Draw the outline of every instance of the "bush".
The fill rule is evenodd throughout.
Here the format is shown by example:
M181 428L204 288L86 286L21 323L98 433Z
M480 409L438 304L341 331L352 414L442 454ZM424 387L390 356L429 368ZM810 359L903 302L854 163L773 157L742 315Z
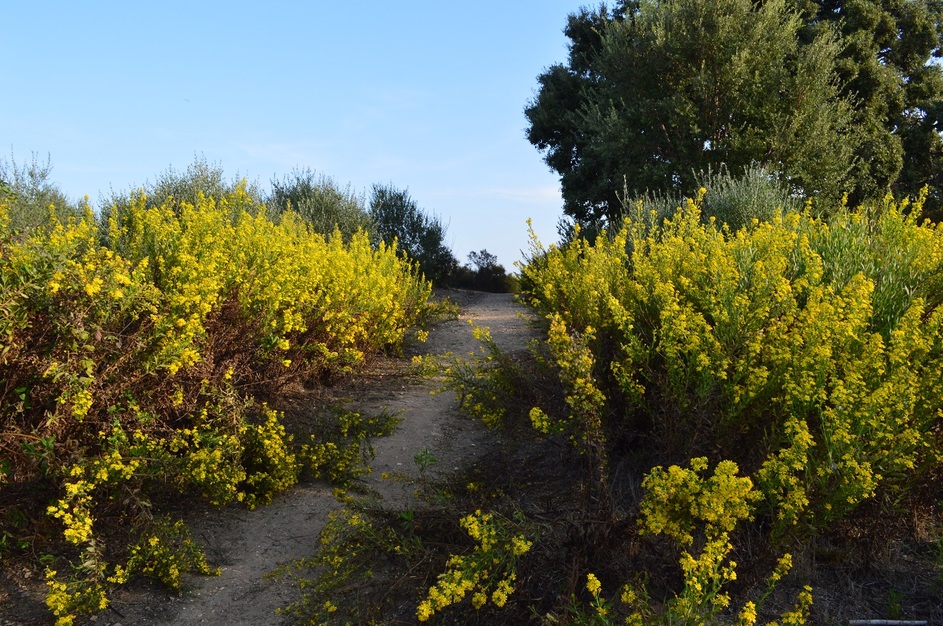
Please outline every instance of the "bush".
M66 220L69 216L81 216L82 210L78 205L70 201L60 189L48 179L52 170L50 157L42 164L33 153L30 164L18 165L12 155L9 163L0 158L0 180L3 184L3 192L7 206L6 211L10 229L21 231L28 231L45 224L49 223L51 219Z
M756 221L766 222L790 212L799 211L802 207L801 200L769 170L756 164L746 167L741 175L734 177L724 165L717 173L709 170L696 177L699 187L708 189L702 200L703 217L707 219L714 218L720 224L726 224L733 232Z
M281 216L290 210L295 213L316 232L329 235L337 228L347 240L360 230L373 231L373 223L365 207L363 198L351 191L350 187L340 188L333 179L323 176L317 177L311 169L295 170L281 181L275 179L271 180L272 190L266 202L272 216Z
M146 182L141 188L147 199L147 206L168 205L178 212L184 202L194 206L199 202L200 196L217 201L232 193L243 182L241 178L226 181L221 165L207 163L205 157L197 155L184 172L178 172L172 166L157 176L153 183ZM253 214L258 211L262 200L261 193L257 185L246 185L246 191L250 203L242 208ZM111 196L102 208L107 209L113 204L126 205L130 198L129 194L112 191Z
M312 233L296 216L287 213L279 224L245 209L256 205L244 183L217 199L198 193L196 204L170 199L154 207L143 194L133 194L109 220L109 247L100 246L98 227L91 214L24 235L12 232L0 203L0 407L7 417L0 430L4 451L0 481L34 497L52 497L47 513L61 524L64 539L83 555L74 575L66 580L49 570L49 605L64 624L75 611L106 607L106 587L123 582L132 568L140 572L177 570L163 561L175 558L154 542L152 556L108 544L99 527L110 519L149 527L149 493L168 488L200 492L212 503L262 504L297 480L300 461L278 413L243 395L247 389L269 394L281 384L298 379L315 381L359 366L370 353L399 344L423 308L431 288L389 247L374 248L366 233L355 234L349 242Z
M802 202L768 170L755 164L745 168L740 176L734 176L724 165L717 171L700 172L695 178L699 186L707 190L700 202L702 220L706 222L713 218L720 225L727 225L730 230L735 231L756 221L769 221L776 217L802 208ZM684 197L655 193L649 193L634 199L623 197L623 218L650 226L659 225L676 212L684 203ZM616 230L621 226L621 222L613 225Z
M131 205L142 198L145 206L149 208L166 207L179 215L184 205L197 206L202 200L218 202L229 196L230 221L243 212L256 216L262 209L262 195L257 186L240 179L226 180L221 166L207 163L205 157L197 156L184 172L178 172L172 166L157 176L153 183L148 182L131 193L111 192L110 196L102 198L100 202L99 221L103 244L108 241L111 217L117 219L119 225L126 223ZM232 203L233 196L239 187L243 188L238 206Z
M548 321L548 338L534 355L554 366L564 402L545 392L529 413L532 429L548 436L566 435L582 459L579 554L595 568L585 574L587 591L566 609L575 624L634 623L755 623L762 604L792 564L782 544L827 531L872 499L875 512L914 496L939 475L943 397L943 227L917 223L921 203L886 201L852 210L839 205L828 218L791 211L734 230L702 217L705 189L664 219L627 220L620 231L586 240L577 228L570 243L545 249L534 239L532 259L523 270L524 298ZM660 569L627 563L612 529L633 526L643 535L663 535L683 574L666 580ZM739 554L771 566L763 593L753 565L753 589L737 588L733 544L742 538L752 546ZM476 385L462 387L495 406L514 392L495 385L494 358L489 358ZM795 607L782 613L782 623L805 623L812 600L810 587L797 588ZM596 572L627 581L620 593L604 594ZM616 467L619 480L644 475L639 492L612 479ZM649 597L646 577L657 578L657 597ZM731 608L731 588L744 602L738 611ZM631 560L637 560L638 544L631 544Z
M765 510L779 532L813 532L844 516L879 491L901 494L939 465L943 353L943 228L917 224L920 205L888 201L854 211L841 208L828 220L793 212L731 233L701 219L702 193L659 226L628 221L620 232L591 244L579 239L563 249L535 247L537 261L524 269L529 300L541 314L558 317L570 333L583 336L596 362L592 374L606 398L605 429L612 446L638 436L658 442L657 456L670 464L706 454L733 461L750 472L767 498Z

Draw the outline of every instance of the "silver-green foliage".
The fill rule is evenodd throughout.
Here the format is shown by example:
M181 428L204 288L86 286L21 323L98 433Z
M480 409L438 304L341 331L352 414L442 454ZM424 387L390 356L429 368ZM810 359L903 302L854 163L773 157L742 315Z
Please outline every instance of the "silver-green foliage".
M272 189L266 203L271 215L278 216L290 210L296 213L316 232L329 235L337 228L346 239L359 230L372 231L373 223L365 205L363 196L353 191L349 185L342 187L331 178L323 175L318 175L308 168L294 170L282 179L271 180Z
M63 220L81 213L78 203L72 202L49 178L52 170L51 159L47 156L45 162L38 159L35 152L28 163L18 164L12 154L9 162L0 158L0 181L3 185L3 192L6 197L11 228L18 231L30 230L47 223L53 217Z
M792 211L802 210L803 204L777 176L761 165L753 163L736 175L725 166L715 170L702 171L693 175L698 187L707 190L701 202L702 219L706 222L713 219L720 225L726 225L731 231L735 231L756 221L763 222ZM629 218L637 224L644 224L650 228L658 226L674 214L684 204L685 196L660 192L648 192L640 196L623 199L623 214L609 230L617 230L624 218ZM828 205L823 205L822 210L827 213Z
M100 201L99 219L102 241L108 241L109 219L114 216L118 226L128 226L131 206L138 193L143 193L146 198L146 207L158 207L169 201L178 215L184 204L196 206L201 196L217 202L224 197L231 197L242 185L247 193L238 195L245 200L241 203L229 202L233 219L243 211L255 216L263 208L262 193L256 184L246 182L238 177L231 180L225 178L223 168L217 164L212 164L199 154L190 165L182 172L170 167L156 177L153 182L147 181L140 187L127 192L111 191L110 195L102 197Z

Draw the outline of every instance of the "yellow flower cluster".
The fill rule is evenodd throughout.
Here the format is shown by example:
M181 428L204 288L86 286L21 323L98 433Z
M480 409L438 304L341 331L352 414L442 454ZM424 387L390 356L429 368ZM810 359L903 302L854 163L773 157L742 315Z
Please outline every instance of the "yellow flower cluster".
M252 509L258 504L268 504L276 493L286 490L297 482L300 469L300 465L291 449L292 436L287 435L278 412L265 408L266 421L258 426L246 425L241 428L241 438L243 442L242 463L247 469L247 476L241 488L245 495L243 501Z
M46 597L46 604L56 618L55 626L72 626L77 614L102 611L108 607L109 603L104 587L98 582L85 583L76 580L65 582L58 580L58 571L46 569L46 583L49 590Z
M65 484L65 496L58 501L56 505L52 505L47 508L47 513L63 523L65 540L76 545L86 543L92 539L93 525L94 519L91 512L93 501L93 492L98 485L113 481L128 480L142 463L139 459L126 459L116 450L86 465L76 465L68 472L70 479Z
M116 572L115 578L126 580L134 572L156 579L174 591L179 590L182 581L181 576L184 571L193 571L208 575L218 575L220 570L209 566L203 553L193 542L182 520L172 523L162 521L155 526L154 533L141 539L131 549L127 565Z
M645 532L668 535L682 545L692 545L694 538L693 533L698 526L703 524L708 538L713 539L727 536L739 522L752 517L752 505L763 496L754 490L750 477L737 477L738 467L731 461L720 461L711 476L705 480L701 475L707 470L707 458L701 457L691 460L689 470L673 465L666 470L661 467L654 467L642 482L647 494L641 505Z
M695 530L701 528L706 538L703 548L696 558L687 551L683 552L680 561L685 581L684 591L670 603L673 614L683 616L708 615L724 609L729 605L729 596L720 590L726 583L736 579L736 562L724 563L732 547L727 538L739 522L752 516L752 503L762 496L753 490L752 481L747 477L737 477L737 465L729 461L721 461L715 469L713 475L705 480L701 475L707 468L707 459L701 458L692 459L690 470L671 465L666 472L662 467L655 467L642 481L647 494L642 503L643 531L655 534L667 534L684 547L693 544Z
M532 543L520 534L511 535L506 520L479 510L459 520L460 524L477 544L472 553L465 555L454 555L449 559L447 570L439 576L437 584L430 589L425 600L418 605L416 614L419 621L426 621L436 613L450 605L461 602L470 592L472 605L478 610L487 603L488 599L499 608L504 606L514 589L513 583L516 579L516 560L530 550Z
M722 590L726 584L736 579L736 562L727 559L732 547L728 537L738 523L751 517L752 504L763 496L754 490L749 477L737 477L737 466L729 461L719 462L711 477L704 479L703 474L707 469L707 459L695 458L688 470L673 465L666 471L658 466L642 481L647 493L642 503L642 520L643 532L669 535L682 546L693 545L695 531L703 535L701 552L696 555L684 550L679 559L685 582L682 592L667 602L663 608L663 623L707 623L711 617L730 608L730 595ZM627 623L638 624L647 623L653 614L653 608L629 586L622 593L622 601L633 610ZM811 602L811 590L807 589L800 594L795 610L782 615L784 624L803 624ZM784 554L767 580L766 597L792 566L791 554ZM737 625L754 626L757 618L757 604L749 600L739 611Z
M64 535L67 541L74 544L83 544L92 537L93 518L89 509L92 499L89 493L94 485L82 480L74 482L67 483L67 497L59 501L57 505L48 506L47 513L51 516L62 521L64 528Z

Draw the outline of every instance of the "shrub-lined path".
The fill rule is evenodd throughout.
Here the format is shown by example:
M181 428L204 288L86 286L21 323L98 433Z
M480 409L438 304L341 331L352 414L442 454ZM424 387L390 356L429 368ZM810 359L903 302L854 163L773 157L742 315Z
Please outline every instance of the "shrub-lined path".
M140 586L114 592L111 607L89 623L128 626L139 624L206 624L251 625L279 624L288 622L274 611L298 598L298 591L288 579L265 576L280 565L314 554L327 513L340 506L326 482L302 482L268 505L252 511L237 507L193 511L185 516L195 539L205 548L210 564L223 568L220 577L188 576L186 590L179 596L171 596L159 589ZM437 460L432 469L443 473L473 462L492 441L491 436L480 424L460 415L454 393L431 394L437 383L407 376L409 359L382 362L364 375L331 390L332 395L354 401L350 408L366 413L387 409L404 418L394 435L373 441L377 454L371 465L373 472L362 481L391 505L405 504L415 486L381 478L382 474L418 474L415 456L425 449ZM413 354L465 354L478 350L469 322L490 328L496 344L507 352L522 351L535 332L523 315L527 310L513 301L513 295L471 292L448 292L464 308L460 318L438 324L425 343L417 346Z

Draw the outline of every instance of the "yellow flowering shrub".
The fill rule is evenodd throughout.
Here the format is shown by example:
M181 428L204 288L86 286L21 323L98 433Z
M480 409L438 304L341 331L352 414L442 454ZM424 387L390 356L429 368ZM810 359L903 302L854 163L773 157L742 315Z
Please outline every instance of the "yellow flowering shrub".
M917 223L921 203L887 201L856 210L844 209L825 221L806 213L791 213L732 232L700 217L699 198L694 198L661 224L628 221L619 232L546 249L534 238L532 260L522 269L527 301L550 321L550 344L562 325L570 334L593 330L584 341L593 354L592 379L606 401L604 429L610 438L641 436L657 442L659 453L690 458L711 451L752 471L780 531L801 521L815 526L841 517L881 489L900 489L939 463L943 355L943 227ZM537 430L549 430L555 419L537 409L530 416ZM572 378L565 362L557 363L561 382L570 386L589 377Z
M638 626L652 624L702 626L706 624L732 624L755 626L759 608L771 593L774 587L792 567L792 557L788 553L781 556L767 580L765 593L759 599L746 601L739 611L732 610L728 584L736 580L737 563L729 558L731 550L730 535L740 523L752 519L754 504L764 496L755 490L749 477L738 476L738 467L732 461L721 461L707 477L708 464L704 457L691 459L688 469L675 466L654 468L644 479L643 486L646 492L641 504L640 526L642 534L668 536L681 550L679 563L683 576L683 586L675 595L662 602L653 601L643 582L624 584L617 599L607 597L600 579L592 572L587 573L585 586L590 598L588 610L574 601L569 608L574 624L604 626L622 623ZM795 607L781 616L783 624L805 624L812 601L811 589L805 588L798 596Z
M612 516L608 468L609 463L607 438L603 421L606 399L596 382L594 371L596 361L591 346L595 339L595 330L590 326L583 329L582 333L571 333L560 315L550 315L547 345L566 395L564 399L569 413L561 419L551 420L550 416L539 407L532 407L529 416L533 427L542 433L565 432L587 462L587 478L585 482L590 501L594 503L594 515L604 518Z
M156 579L173 591L179 591L182 581L181 576L186 571L192 571L208 575L218 575L221 570L209 566L201 549L194 544L186 527L182 521L171 522L162 518L154 524L148 534L131 547L126 566L117 566L113 582L125 582L132 574L140 574Z
M313 233L297 218L287 213L276 223L255 209L244 184L215 199L199 196L193 204L170 201L149 205L141 192L111 211L104 232L87 206L83 216L20 234L10 230L0 198L0 409L6 416L0 430L0 479L21 483L44 480L56 494L47 513L62 525L63 539L86 552L128 555L123 572L149 573L170 584L182 570L202 568L195 561L154 546L146 566L141 546L103 550L102 521L146 510L148 487L157 484L198 491L215 504L241 501L251 508L296 482L301 462L278 414L242 396L249 390L268 394L292 379L316 380L355 368L371 353L401 344L411 326L422 316L431 288L393 246L373 246L367 233L354 234L349 241ZM50 606L61 621L102 604L97 595L125 579L96 557L83 560L103 566L67 579L50 574ZM321 465L328 474L342 458L328 458ZM133 522L149 528L148 515L133 515ZM326 446L334 432L318 436Z
M170 203L149 208L142 194L124 210L111 215L109 232L112 248L123 251L130 260L151 259L153 280L169 297L170 311L163 322L165 335L154 364L175 371L200 359L195 341L206 332L207 315L228 297L235 297L242 316L252 327L263 350L281 365L294 346L303 353L310 367L344 369L361 362L365 353L400 342L427 299L431 288L388 246L373 247L367 233L357 233L346 244L339 232L328 238L313 232L290 212L275 223L262 213L256 215L232 209L246 202L244 184L218 202L201 197L195 206L184 202L178 212Z
M441 375L446 388L454 390L459 397L461 408L470 415L480 420L490 428L512 430L523 427L529 429L534 420L541 420L541 414L532 410L541 392L541 385L534 380L540 373L531 365L525 364L499 348L491 336L490 328L472 325L474 338L479 342L478 351L464 357L448 354L442 359L414 359L418 374L429 376ZM556 432L564 428L565 424L546 422L545 427Z
M348 485L352 480L369 472L370 468L365 464L372 459L374 451L370 438L392 434L401 419L387 412L381 412L375 415L363 415L357 412L336 409L333 413L330 424L322 424L318 431L308 437L308 441L300 446L298 456L315 477L327 478L333 482Z
M345 494L336 494L347 506L330 512L320 535L318 549L315 555L280 567L276 574L295 577L301 590L301 599L277 611L302 624L334 624L369 623L378 621L377 594L401 607L404 594L408 594L410 577L405 577L393 583L384 574L391 563L416 563L426 559L425 548L403 516L398 516L368 500L360 500Z
M517 559L529 551L533 543L522 534L510 534L508 522L492 513L479 511L460 519L460 525L477 544L470 553L450 556L446 571L440 574L437 583L429 589L426 598L417 606L416 614L418 621L426 621L436 613L449 606L460 602L470 594L473 607L479 610L489 601L499 608L504 607L514 589Z
M266 407L264 413L265 421L258 425L249 424L241 426L240 433L243 442L242 455L242 464L246 471L245 481L239 486L245 495L242 500L252 509L258 504L268 504L275 494L283 491L297 482L300 469L300 464L291 448L292 437L288 435L279 419L279 413Z
M853 210L843 207L826 220L794 211L733 231L701 216L702 191L666 219L646 218L642 206L616 231L589 241L579 236L563 247L544 248L534 237L530 261L522 269L523 298L547 321L546 346L569 410L540 405L529 412L531 426L542 433L579 432L575 425L591 426L606 447L600 459L644 442L647 458L666 465L648 470L640 513L643 532L668 536L680 547L683 585L664 605L653 604L638 585L623 588L621 613L628 613L628 623L724 623L755 624L761 598L734 611L724 587L736 577L729 534L756 513L770 523L772 545L786 536L814 532L851 513L863 501L882 491L897 495L939 469L943 405L943 226L918 223L921 202L887 200ZM613 605L594 574L586 579L591 608L571 607L576 623L608 624ZM782 615L779 623L803 623L812 604L810 589L799 593L795 609ZM790 569L787 553L767 580L769 589ZM706 455L723 459L708 477ZM691 459L688 469L669 464L679 459Z

